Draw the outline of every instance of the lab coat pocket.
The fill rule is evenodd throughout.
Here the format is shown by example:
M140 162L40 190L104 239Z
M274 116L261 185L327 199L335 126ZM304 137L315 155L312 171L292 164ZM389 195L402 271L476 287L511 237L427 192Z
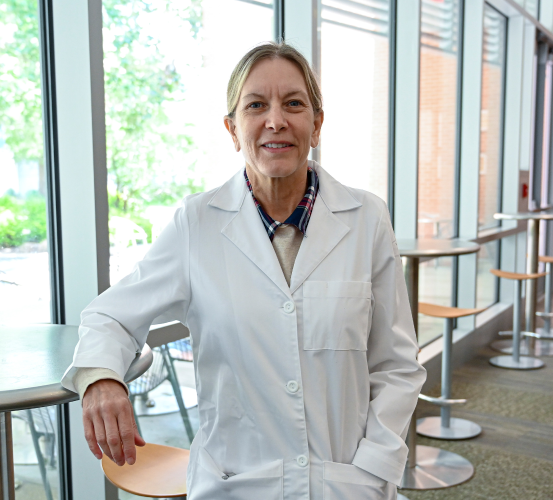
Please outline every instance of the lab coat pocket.
M304 318L304 350L318 350L322 349L366 351L371 312L371 282L329 282L307 281L303 286Z
M380 478L368 472L353 465L331 462L323 462L323 500L392 500L396 498L397 492L395 485L392 485Z
M231 471L221 471L212 458L205 449L200 448L198 454L198 466L194 471L194 476L190 486L190 500L241 500L250 499L283 500L283 460L277 460L248 471L231 475Z

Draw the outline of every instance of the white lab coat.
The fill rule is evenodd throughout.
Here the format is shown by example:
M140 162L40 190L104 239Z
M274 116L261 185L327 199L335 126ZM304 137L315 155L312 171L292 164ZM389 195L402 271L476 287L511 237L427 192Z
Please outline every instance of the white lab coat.
M418 351L399 254L385 203L371 193L342 186L315 162L309 162L319 175L320 187L304 240L298 253L289 288L241 171L214 191L189 196L135 271L94 300L84 311L74 361L61 382L69 389L75 390L71 380L76 367L106 367L122 376L146 341L150 326L156 317L181 321L191 332L198 398L200 426L192 445L188 476L189 500L388 500L396 498L396 485L400 483L408 451L404 439L426 372L416 359Z

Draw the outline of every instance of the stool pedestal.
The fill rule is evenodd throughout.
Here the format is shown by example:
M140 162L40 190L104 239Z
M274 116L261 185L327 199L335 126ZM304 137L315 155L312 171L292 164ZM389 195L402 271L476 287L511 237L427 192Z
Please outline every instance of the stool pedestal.
M544 363L539 359L527 356L521 356L521 320L520 313L521 291L521 279L514 279L513 321L512 356L497 356L490 359L489 363L496 367L508 369L523 370L539 369L543 367Z
M455 440L472 438L478 436L482 431L481 427L477 424L468 420L451 417L451 406L466 403L466 399L451 399L452 374L452 356L453 342L452 338L453 322L453 317L447 317L445 321L443 337L441 390L441 398L432 398L421 394L420 398L427 401L440 406L440 417L430 417L422 418L417 420L417 433L421 435L438 439L451 440Z

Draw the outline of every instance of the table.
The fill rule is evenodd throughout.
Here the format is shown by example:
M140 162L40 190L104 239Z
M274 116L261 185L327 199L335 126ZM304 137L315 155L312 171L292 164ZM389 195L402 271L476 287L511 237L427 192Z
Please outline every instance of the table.
M527 227L527 252L526 273L538 273L539 241L539 225L540 220L553 220L553 211L541 211L534 212L498 213L494 214L494 218L498 220L526 220L528 224ZM537 301L537 279L526 281L526 292L525 331L530 332L536 332L535 324ZM549 341L540 341L533 337L529 337L525 343L521 345L520 354L525 355L532 354L538 356L553 356L553 342ZM502 352L508 353L512 353L512 340L500 340L492 344L493 348Z
M31 325L27 326L0 326L0 500L15 500L15 491L11 426L11 411L28 409L71 402L79 399L77 394L62 387L60 381L65 371L72 361L74 350L78 340L78 327L62 325ZM125 381L130 382L144 373L152 363L153 357L151 349L146 344L140 355L134 360L125 376Z
M407 441L409 451L408 460L400 488L422 490L442 488L452 486L468 480L474 474L474 469L471 463L459 455L437 448L416 444L416 409L411 420ZM405 260L404 272L414 325L418 337L418 313L419 263L421 257L440 257L464 255L478 252L480 247L477 243L456 239L447 240L433 239L400 239L397 241L400 254Z

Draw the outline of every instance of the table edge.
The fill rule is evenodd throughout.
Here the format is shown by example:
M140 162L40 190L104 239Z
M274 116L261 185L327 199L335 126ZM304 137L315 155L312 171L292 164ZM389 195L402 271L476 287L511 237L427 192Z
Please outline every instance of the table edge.
M59 383L55 383L47 385L33 388L22 389L11 391L3 391L1 395L0 404L0 412L15 411L62 404L79 400L78 394L65 388ZM124 378L127 383L131 382L143 374L151 365L153 361L153 354L151 348L145 344L140 356L133 361ZM146 370L142 370L137 367L139 360L147 366Z

